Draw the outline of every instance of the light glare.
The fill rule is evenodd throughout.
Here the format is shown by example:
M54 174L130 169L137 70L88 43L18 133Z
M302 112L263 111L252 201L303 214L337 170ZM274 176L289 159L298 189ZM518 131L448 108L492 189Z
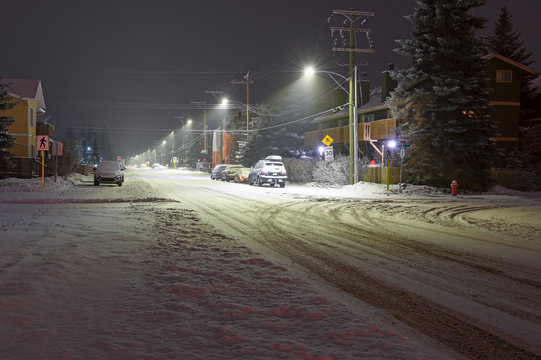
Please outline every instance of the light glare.
M315 72L315 69L314 68L310 66L310 67L305 68L304 72L306 76L313 76Z

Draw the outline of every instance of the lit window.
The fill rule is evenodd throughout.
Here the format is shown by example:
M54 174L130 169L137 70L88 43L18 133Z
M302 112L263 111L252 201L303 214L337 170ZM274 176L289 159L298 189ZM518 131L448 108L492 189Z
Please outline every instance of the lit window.
M512 71L510 70L497 70L496 73L496 82L501 83L511 83L512 81Z

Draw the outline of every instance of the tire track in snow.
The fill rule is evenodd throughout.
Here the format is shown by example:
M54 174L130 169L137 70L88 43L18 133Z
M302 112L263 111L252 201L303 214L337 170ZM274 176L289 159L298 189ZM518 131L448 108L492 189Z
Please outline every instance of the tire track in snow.
M305 241L300 241L288 233L282 234L289 240L277 239L276 233L283 233L283 223L277 224L278 209L271 213L267 213L267 219L263 221L267 227L272 229L273 236L265 236L265 243L276 251L283 255L291 258L330 283L368 303L388 311L401 321L473 358L485 358L489 354L495 358L537 359L537 355L514 345L505 340L482 329L469 321L460 319L454 311L439 304L434 303L420 296L378 280L359 269L339 260L337 256L331 257L327 249L319 250ZM343 253L339 255L348 255Z

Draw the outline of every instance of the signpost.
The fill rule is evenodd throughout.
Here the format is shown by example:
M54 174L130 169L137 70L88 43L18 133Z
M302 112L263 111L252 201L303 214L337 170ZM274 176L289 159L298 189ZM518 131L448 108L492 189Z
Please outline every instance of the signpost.
M400 166L399 185L399 193L403 192L402 191L401 181L402 179L402 168L403 160L405 156L405 148L409 147L410 145L411 144L406 141L408 140L401 140L400 143Z
M63 143L58 141L57 141L53 143L52 150L52 155L56 156L55 157L55 182L57 182L57 176L58 160L58 156L62 156L63 152Z
M390 164L392 157L392 152L390 148L389 147L386 151L385 155L387 162L387 191L389 190L390 180Z
M37 149L42 151L41 152L42 156L41 155L42 161L42 187L44 187L44 152L49 150L49 136L45 135L39 135L37 136L36 137L37 145Z

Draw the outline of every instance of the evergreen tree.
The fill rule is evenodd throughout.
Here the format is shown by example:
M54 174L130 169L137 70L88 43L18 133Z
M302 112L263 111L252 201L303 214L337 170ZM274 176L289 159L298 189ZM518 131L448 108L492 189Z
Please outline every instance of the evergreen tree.
M482 43L476 36L476 31L484 27L484 19L474 16L472 10L484 4L484 0L418 0L416 9L409 19L414 25L413 39L396 41L402 46L395 51L411 58L411 66L405 70L393 72L393 77L399 81L399 86L388 102L395 117L403 123L399 130L401 137L411 140L411 146L406 153L405 163L410 181L435 186L448 187L452 180L456 179L462 188L481 190L486 189L490 183L488 172L494 160L494 144L489 138L494 135L495 128L489 116L489 106L487 101L488 85L485 79Z
M12 136L8 134L8 128L14 121L14 117L5 116L1 113L15 106L16 104L8 93L8 86L4 83L0 82L0 170L8 170L9 166L9 159L12 155L5 149L12 147L15 140Z
M521 36L520 32L515 29L512 20L512 14L508 12L507 7L503 6L500 10L499 17L495 24L494 34L486 37L485 45L487 48L488 52L495 52L521 64L529 67L535 62L531 59L532 53L527 51L524 45L524 41L520 40ZM532 85L532 81L539 75L526 74L522 77L521 92L521 110L520 125L525 127L527 119L533 115L535 111L533 103L535 96L535 89Z

